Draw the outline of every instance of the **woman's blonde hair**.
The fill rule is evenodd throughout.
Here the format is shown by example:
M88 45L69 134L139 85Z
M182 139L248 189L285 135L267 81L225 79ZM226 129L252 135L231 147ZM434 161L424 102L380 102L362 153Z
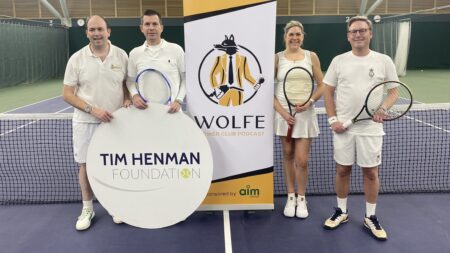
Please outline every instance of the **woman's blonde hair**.
M294 20L289 21L285 26L284 29L284 34L286 35L288 30L293 27L299 27L301 30L302 34L305 34L303 25L298 21Z
M286 24L284 28L284 32L283 41L286 42L285 40L285 36L287 35L288 30L292 28L293 27L299 27L301 31L302 34L305 35L304 28L301 22L295 20L291 20ZM303 44L303 41L302 41L300 46L304 45Z

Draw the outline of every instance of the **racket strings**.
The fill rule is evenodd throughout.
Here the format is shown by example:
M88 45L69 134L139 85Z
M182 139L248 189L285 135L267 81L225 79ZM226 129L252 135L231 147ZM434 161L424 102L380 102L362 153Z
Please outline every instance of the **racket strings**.
M309 74L305 71L301 69L292 69L286 76L285 85L285 89L286 95L291 103L298 104L302 104L306 102L310 97L312 92L313 86L311 82L311 78Z
M385 120L392 120L400 117L406 113L410 108L413 102L411 93L409 89L403 84L395 82L387 82L372 90L370 95L366 104L369 112L372 116L376 113L382 113Z
M146 101L151 102L162 104L168 104L171 100L171 88L167 78L163 76L163 74L155 70L148 70L139 75L139 79L137 81L137 85L139 93Z

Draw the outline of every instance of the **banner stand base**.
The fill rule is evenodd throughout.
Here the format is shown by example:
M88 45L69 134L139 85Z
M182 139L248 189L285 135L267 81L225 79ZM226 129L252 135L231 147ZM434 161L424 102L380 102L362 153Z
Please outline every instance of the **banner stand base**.
M202 205L196 210L199 211L216 211L231 210L229 211L236 210L248 210L246 211L253 210L274 210L274 204L219 204L215 205Z

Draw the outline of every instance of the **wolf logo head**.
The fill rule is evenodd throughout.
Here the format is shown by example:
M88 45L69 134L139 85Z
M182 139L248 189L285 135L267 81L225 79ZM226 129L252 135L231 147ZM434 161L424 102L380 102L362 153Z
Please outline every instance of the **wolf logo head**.
M238 50L238 48L234 40L234 35L231 34L229 38L226 34L225 36L225 40L220 44L214 44L214 48L218 50L220 50L226 52L226 54L231 55L235 54Z

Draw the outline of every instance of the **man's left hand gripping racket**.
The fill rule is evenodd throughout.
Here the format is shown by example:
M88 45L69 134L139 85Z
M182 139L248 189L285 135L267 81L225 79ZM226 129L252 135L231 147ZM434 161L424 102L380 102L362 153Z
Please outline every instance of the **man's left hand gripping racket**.
M410 89L404 84L398 81L385 81L374 86L369 92L366 98L364 105L356 117L343 123L343 127L347 128L356 122L364 120L368 120L375 119L374 116L383 121L389 121L397 119L401 117L407 113L413 104L413 98Z
M314 89L314 80L312 74L306 69L302 67L297 66L288 70L284 78L283 85L283 92L287 102L290 115L295 118L296 113L295 106L302 106L308 103L312 96ZM287 142L291 140L292 136L293 125L288 125L288 131L286 137Z
M135 81L135 85L139 95L146 103L150 102L168 105L171 101L171 85L168 78L160 71L156 69L152 68L148 68L139 72L136 77Z

